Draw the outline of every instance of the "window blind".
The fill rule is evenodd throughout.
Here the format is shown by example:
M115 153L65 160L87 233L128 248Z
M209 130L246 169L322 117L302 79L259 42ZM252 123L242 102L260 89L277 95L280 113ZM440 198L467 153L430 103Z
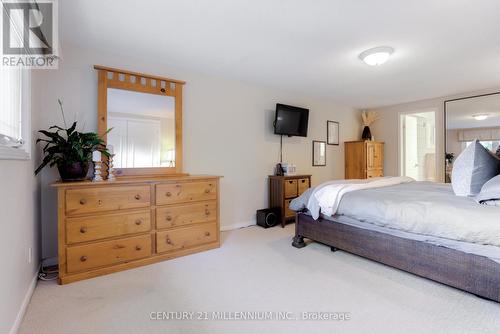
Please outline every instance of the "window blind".
M21 130L22 92L22 74L21 69L0 69L0 145L9 146L17 146L23 143Z
M493 141L500 140L500 127L495 127L491 128L487 128L465 129L458 130L458 142L469 142L477 139L481 141Z

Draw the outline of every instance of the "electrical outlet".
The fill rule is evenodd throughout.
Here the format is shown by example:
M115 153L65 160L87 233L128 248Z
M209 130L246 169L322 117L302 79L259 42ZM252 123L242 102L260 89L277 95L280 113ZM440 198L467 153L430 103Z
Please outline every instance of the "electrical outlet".
M33 249L34 248L30 247L28 249L27 259L29 264L31 264L33 259Z

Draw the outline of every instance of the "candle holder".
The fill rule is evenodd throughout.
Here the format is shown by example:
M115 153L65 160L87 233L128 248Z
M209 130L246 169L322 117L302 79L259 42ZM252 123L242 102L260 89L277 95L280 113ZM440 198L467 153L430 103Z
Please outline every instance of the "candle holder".
M103 181L103 179L101 175L102 162L99 158L99 160L95 160L93 161L94 165L94 176L92 180L94 182L98 182Z
M113 161L115 154L110 154L108 161L108 176L107 180L110 181L115 181L116 179L116 178L114 174Z

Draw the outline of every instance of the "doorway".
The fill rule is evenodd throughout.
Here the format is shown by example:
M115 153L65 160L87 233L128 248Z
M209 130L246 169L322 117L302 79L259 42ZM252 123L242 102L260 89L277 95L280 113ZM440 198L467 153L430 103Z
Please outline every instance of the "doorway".
M418 181L430 181L434 182L437 180L436 173L436 115L435 111L420 112L400 114L400 175L411 177Z

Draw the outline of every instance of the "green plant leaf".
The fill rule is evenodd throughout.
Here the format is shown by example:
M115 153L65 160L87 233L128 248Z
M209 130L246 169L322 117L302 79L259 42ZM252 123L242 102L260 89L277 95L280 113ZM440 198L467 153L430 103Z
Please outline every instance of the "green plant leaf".
M56 129L63 131L65 130L64 128L54 125L52 126L50 126L49 129L50 130L55 128Z
M53 157L50 155L46 155L39 167L35 170L35 175L37 175L47 164L53 160Z
M77 124L77 122L75 121L70 128L66 130L67 136L69 137L73 132L76 128Z

